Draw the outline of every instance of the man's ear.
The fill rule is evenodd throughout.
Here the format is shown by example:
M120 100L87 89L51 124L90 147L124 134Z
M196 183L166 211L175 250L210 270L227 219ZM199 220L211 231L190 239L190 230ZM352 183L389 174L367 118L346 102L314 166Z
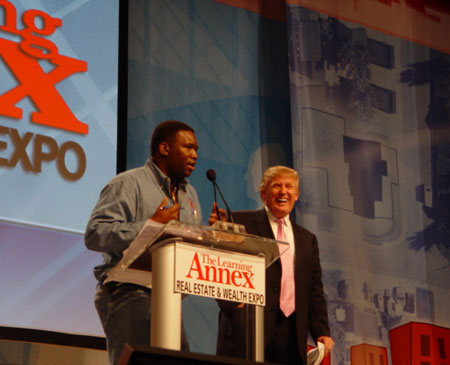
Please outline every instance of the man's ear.
M298 191L297 196L295 200L296 201L297 201L300 195L300 188L298 188Z
M260 191L260 196L263 203L265 204L267 202L265 201L266 195L265 190L261 190L263 191Z
M162 156L167 156L169 153L170 147L168 143L164 141L159 144L159 154Z

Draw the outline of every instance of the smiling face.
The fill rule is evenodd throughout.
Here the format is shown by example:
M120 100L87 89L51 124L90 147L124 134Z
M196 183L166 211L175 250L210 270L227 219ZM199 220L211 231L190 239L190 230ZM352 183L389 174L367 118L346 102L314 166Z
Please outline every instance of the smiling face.
M280 174L272 179L260 193L262 199L275 217L279 218L283 218L291 212L300 194L297 179L290 175Z
M164 148L163 156L165 154L163 172L172 179L180 180L191 175L195 168L195 165L198 157L197 153L198 147L195 135L193 132L185 130L180 130L175 135L170 142L163 142L164 146L160 146Z

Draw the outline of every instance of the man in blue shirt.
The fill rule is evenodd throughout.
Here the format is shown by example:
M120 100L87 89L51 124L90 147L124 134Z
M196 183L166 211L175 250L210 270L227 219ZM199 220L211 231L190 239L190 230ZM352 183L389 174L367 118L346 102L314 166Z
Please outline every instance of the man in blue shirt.
M123 172L112 179L104 188L89 220L85 235L85 245L92 250L101 252L105 261L94 269L94 273L99 282L96 293L95 304L106 336L107 346L111 364L117 364L124 345L128 343L150 345L150 323L151 289L133 284L112 282L103 284L109 270L117 264L123 256L123 252L137 236L148 218L164 224L173 219L188 223L201 224L202 220L201 209L196 191L186 178L194 171L198 156L197 151L198 147L194 130L185 123L177 121L166 121L157 126L151 138L151 157L144 166ZM181 349L188 349L188 342L183 332Z

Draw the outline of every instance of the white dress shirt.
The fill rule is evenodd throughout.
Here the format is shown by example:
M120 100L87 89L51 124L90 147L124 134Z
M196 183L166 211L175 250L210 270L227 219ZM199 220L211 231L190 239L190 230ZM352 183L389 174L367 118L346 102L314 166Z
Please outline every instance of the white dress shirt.
M293 258L295 258L295 251L294 236L291 222L288 215L283 218L284 224L283 228L285 236L287 237L288 241L292 254ZM268 216L269 220L275 239L277 238L278 225L277 220L278 218L276 217L272 214L267 206L265 206L265 209Z

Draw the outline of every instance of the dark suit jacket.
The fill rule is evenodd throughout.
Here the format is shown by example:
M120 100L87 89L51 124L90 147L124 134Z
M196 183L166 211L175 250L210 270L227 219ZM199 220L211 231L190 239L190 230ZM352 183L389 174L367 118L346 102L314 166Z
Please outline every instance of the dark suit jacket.
M306 365L306 350L308 330L315 341L319 336L330 336L326 304L324 297L322 282L322 276L317 239L312 233L291 221L295 240L295 273L296 299L296 313L293 318L297 322L291 327L295 328L298 348L301 359ZM245 317L242 309L238 309L229 302L219 302L221 309L219 320L219 329L217 349L217 355L245 357L245 343L243 339L245 335ZM264 330L266 359L270 338L276 324L276 319L279 314L279 296L281 277L281 265L279 259L266 270L266 305L264 311ZM275 239L265 209L253 211L242 211L232 213L235 222L244 225L248 233ZM283 338L279 341L287 341Z

